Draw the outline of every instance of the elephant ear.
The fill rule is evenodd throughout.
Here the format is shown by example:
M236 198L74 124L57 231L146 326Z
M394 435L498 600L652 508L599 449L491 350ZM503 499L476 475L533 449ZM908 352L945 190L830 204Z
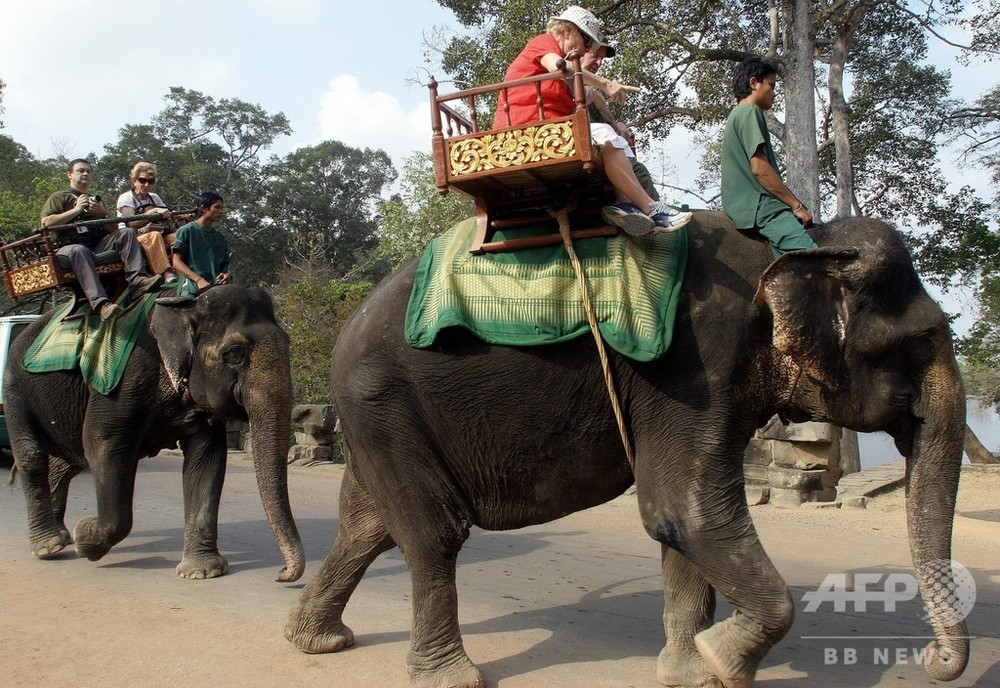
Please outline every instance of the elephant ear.
M158 299L150 320L150 330L156 340L161 359L172 386L176 392L181 393L186 384L191 369L196 329L194 315L195 299Z
M846 263L854 261L860 255L855 248L826 247L786 253L770 265L762 276L753 303L767 306L773 315L772 339L776 349L789 357L813 379L829 389L836 391L842 385L844 361L843 350L850 318L848 291L843 269Z

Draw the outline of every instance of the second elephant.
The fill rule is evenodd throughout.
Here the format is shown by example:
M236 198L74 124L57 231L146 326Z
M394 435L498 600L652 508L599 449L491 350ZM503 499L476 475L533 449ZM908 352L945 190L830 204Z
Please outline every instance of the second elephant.
M24 353L53 314L39 319L14 342L4 377L5 405L15 459L27 500L28 528L33 554L46 559L75 541L78 554L98 561L131 531L134 487L138 460L179 444L183 451L184 549L176 572L183 577L202 578L224 575L229 565L217 546L219 506L226 466L226 420L249 420L254 464L264 510L286 562L277 580L296 581L304 570L304 552L289 504L287 485L287 454L292 398L287 336L276 322L271 300L263 290L221 285L186 303L156 304L140 335L117 388L105 396L90 389L78 370L30 373L23 366ZM72 537L63 522L69 485L74 476L89 466L97 490L97 515L81 518Z

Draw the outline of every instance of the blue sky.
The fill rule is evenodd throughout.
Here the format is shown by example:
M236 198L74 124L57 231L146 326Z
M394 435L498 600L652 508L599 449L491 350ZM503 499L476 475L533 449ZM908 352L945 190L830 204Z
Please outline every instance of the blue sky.
M415 78L426 84L428 75L423 34L452 23L451 13L430 0L379 0L375 2L348 2L344 0L182 0L135 2L116 0L25 0L4 5L4 38L0 43L0 76L6 83L2 131L42 158L61 152L71 156L102 151L104 143L116 142L118 129L125 124L147 123L164 106L163 97L171 86L181 86L221 98L236 98L259 104L270 113L285 112L294 134L280 140L271 151L279 155L332 137L353 146L385 148L398 164L411 150L429 148L430 130L426 87L406 83Z
M6 81L4 131L41 158L63 153L70 157L101 151L104 144L116 141L118 129L125 124L147 123L164 106L163 97L171 86L181 86L223 98L236 98L259 104L270 113L285 112L294 133L278 141L271 152L282 155L298 147L334 138L352 146L385 148L399 167L406 154L429 148L430 130L425 83L438 64L424 41L436 28L457 28L450 12L431 0L240 0L149 0L145 3L114 0L22 0L3 9L4 38L0 43L0 78ZM667 184L685 187L695 175L700 151L692 150L687 132L679 129L661 145L642 152L655 176ZM953 68L957 96L974 97L997 82L994 69L980 65L965 68L954 64L955 50L933 41L931 59ZM947 161L950 179L985 187L985 175L972 169L956 169ZM657 164L657 149L665 151L665 164Z

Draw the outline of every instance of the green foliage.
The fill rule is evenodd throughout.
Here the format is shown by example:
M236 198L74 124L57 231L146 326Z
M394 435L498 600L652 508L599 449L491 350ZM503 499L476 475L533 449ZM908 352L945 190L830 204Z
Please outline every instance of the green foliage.
M395 179L396 173L387 154L383 150L355 149L335 141L325 141L315 146L301 148L267 166L260 216L262 226L280 228L285 250L276 246L271 249L291 264L306 262L325 266L336 274L343 275L365 254L376 245L377 224L375 218L377 200L385 187Z
M438 192L430 153L416 153L404 161L401 183L401 191L391 199L379 203L379 214L381 218L381 231L378 245L369 258L366 274L377 280L406 261L421 254L430 240L458 222L475 214L474 202L467 196L455 190L444 197Z
M372 287L370 283L346 284L323 273L295 275L290 270L276 289L275 297L276 311L279 322L289 335L293 384L296 404L329 404L329 373L332 351L341 328Z
M233 255L232 271L239 283L264 284L273 282L281 266L280 237L260 220L264 178L262 155L279 137L291 134L289 122L283 113L271 115L258 105L237 99L217 99L194 90L172 87L165 98L166 106L149 124L124 126L119 132L119 141L105 146L105 154L97 163L103 186L111 183L114 197L130 188L128 174L134 163L144 159L157 165L158 179L157 192L171 208L191 208L202 191L215 191L225 197L226 217L221 227L229 242Z
M991 406L1000 413L1000 276L996 272L984 279L978 292L979 302L979 319L973 326L968 335L959 342L958 351L965 360L965 380L968 393L976 397L985 405Z
M52 193L68 185L64 166L37 161L23 146L7 136L0 134L0 240L8 241L25 236L37 230L39 226L39 213L46 198Z

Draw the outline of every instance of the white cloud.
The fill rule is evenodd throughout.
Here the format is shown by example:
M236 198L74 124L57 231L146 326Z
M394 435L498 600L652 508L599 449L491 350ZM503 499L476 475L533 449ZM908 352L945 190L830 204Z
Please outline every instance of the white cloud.
M381 148L389 154L397 168L401 168L402 160L417 151L429 151L431 135L429 109L427 102L407 110L395 96L381 91L365 91L356 76L341 73L332 79L326 92L321 96L320 111L318 115L321 136L324 140L333 139L357 148Z

